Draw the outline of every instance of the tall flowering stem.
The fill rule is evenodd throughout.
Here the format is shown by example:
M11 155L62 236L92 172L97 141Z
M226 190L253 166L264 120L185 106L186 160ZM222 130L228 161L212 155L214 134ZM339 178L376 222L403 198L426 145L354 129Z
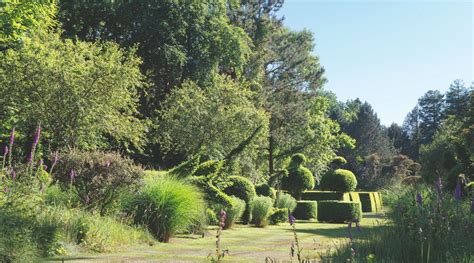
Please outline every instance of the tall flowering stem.
M293 258L295 249L296 247L296 251L298 262L303 262L302 259L301 254L302 248L300 249L298 236L297 235L295 223L295 218L290 212L288 218L290 225L292 228L294 236L294 241L292 244L291 251L291 255Z
M8 166L11 166L12 162L13 147L15 136L15 127L13 127L10 135L9 142L9 155Z
M41 132L41 127L39 124L34 135L33 143L28 159L28 163L33 163L33 160L35 156L35 153L37 145L38 145Z
M457 181L459 182L457 182L454 194L454 198L458 201L460 201L462 197L461 186L461 184L459 180Z
M416 195L416 202L420 207L422 206L422 202L423 202L421 193L418 192Z
M50 172L48 173L52 174L54 168L59 160L59 154L56 150L52 155L52 162L50 170Z
M222 250L221 247L221 235L225 225L225 221L227 217L227 215L224 209L221 209L220 214L219 227L216 234L216 253L215 258L210 255L208 256L211 257L211 262L221 262L221 261L229 251L227 250Z

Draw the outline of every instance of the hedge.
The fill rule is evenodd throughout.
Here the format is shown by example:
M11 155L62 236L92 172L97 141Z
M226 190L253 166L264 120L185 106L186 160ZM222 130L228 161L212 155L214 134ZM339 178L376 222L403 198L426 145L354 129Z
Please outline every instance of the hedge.
M365 212L377 212L377 207L375 201L374 195L369 192L359 192L359 195L362 207L362 211Z
M338 170L328 172L323 175L320 182L320 186L322 190L346 192L354 191L357 185L357 180L354 174L350 170L342 169L336 169Z
M270 224L275 225L280 224L278 223L283 223L288 221L288 209L282 208L274 208L274 209L271 215L270 216Z
M277 198L276 197L276 194L275 189L274 189L267 184L263 183L264 184L259 184L255 186L255 190L257 195L265 196L270 197L273 199Z
M357 192L351 192L349 193L350 197L350 201L357 202L361 203L360 196L359 198L359 193Z
M317 219L318 211L318 206L316 201L298 201L295 209L293 213L293 216L297 219L306 220L313 219Z
M382 206L379 193L377 192L372 192L371 195L372 195L375 202L377 212L381 211L382 210Z
M309 191L305 191L302 195L302 200L320 201L327 200L335 200L346 201L350 201L350 197L348 193L339 192L331 191L316 191L313 190Z
M361 204L357 202L348 201L319 201L318 204L318 221L326 222L341 223L352 221L358 221L362 219L362 215Z

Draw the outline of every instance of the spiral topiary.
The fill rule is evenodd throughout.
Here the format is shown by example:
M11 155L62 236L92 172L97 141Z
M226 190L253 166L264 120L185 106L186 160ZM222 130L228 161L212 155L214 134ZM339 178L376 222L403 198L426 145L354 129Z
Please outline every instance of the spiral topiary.
M315 181L313 175L310 170L303 166L307 160L303 154L296 154L292 156L291 161L288 167L288 176L282 179L282 188L286 190L298 200L300 199L303 191L313 189L315 185Z
M252 182L248 179L242 176L229 176L226 181L230 184L222 191L228 195L232 195L240 199L245 201L246 205L246 208L242 216L242 220L244 224L248 223L250 218L249 203L256 195L255 187Z
M321 179L320 184L322 190L334 191L347 192L354 191L357 185L357 180L355 176L351 171L343 169L337 169L337 170L329 172L323 175Z

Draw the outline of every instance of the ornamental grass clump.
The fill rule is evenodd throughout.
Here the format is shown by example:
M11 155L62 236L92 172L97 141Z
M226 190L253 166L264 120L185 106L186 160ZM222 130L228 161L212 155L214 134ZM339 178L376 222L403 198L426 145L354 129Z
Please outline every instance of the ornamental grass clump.
M295 209L297 205L297 203L296 199L291 196L290 194L279 192L275 201L275 207L277 208L290 210L289 211L291 214Z
M196 225L202 225L205 220L205 202L202 193L194 186L177 179L170 177L160 177L152 180L148 180L141 190L134 196L126 202L125 209L132 217L136 224L145 225L152 234L161 242L168 242L174 234L185 232Z
M260 227L265 227L268 223L268 218L270 215L273 205L273 201L270 197L258 196L256 197L255 197L250 201L250 205L251 221L255 226Z

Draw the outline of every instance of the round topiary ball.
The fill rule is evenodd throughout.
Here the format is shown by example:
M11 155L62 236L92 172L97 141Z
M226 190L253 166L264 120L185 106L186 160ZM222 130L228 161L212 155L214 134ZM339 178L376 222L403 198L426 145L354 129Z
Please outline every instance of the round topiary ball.
M259 184L255 186L256 194L258 195L270 197L273 199L277 198L276 197L276 194L274 189L267 184L263 183L264 184Z
M244 200L247 204L254 196L255 198L256 193L255 188L252 182L248 179L242 176L229 176L227 179L229 186L224 189L224 192L228 195L232 195L238 198Z
M306 160L305 156L302 154L294 154L288 168L288 176L282 179L282 185L283 189L288 190L288 192L298 200L300 199L303 191L313 189L315 185L315 181L312 173L310 170L303 166Z
M343 169L337 169L337 170L329 172L323 175L321 179L320 184L322 190L346 192L354 191L357 185L357 180L355 176L351 171Z

